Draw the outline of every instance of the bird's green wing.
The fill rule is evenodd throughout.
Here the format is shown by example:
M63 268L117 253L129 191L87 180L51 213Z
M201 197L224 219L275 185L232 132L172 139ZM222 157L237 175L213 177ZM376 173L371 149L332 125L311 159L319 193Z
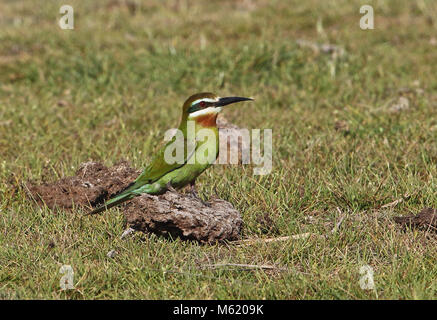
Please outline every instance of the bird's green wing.
M185 148L188 145L186 139L182 140L184 143L184 156L183 163L181 161L170 164L165 160L165 151L168 146L176 141L176 135L156 154L149 166L146 167L136 180L103 205L88 213L89 214L93 214L101 212L116 205L132 198L131 192L147 184L153 183L166 174L174 170L183 166L193 155L198 146L198 142L191 148Z
M177 162L169 164L165 159L165 150L170 144L175 143L176 137L173 137L164 147L160 149L151 162L138 177L135 181L135 185L141 185L153 183L166 174L184 165L193 155L197 147L197 143L192 149L187 151L187 142L184 138L184 159L183 163Z

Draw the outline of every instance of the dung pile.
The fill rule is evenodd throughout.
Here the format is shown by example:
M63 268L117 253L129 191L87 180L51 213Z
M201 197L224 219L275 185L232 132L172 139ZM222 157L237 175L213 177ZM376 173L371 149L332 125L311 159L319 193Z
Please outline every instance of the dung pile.
M209 243L218 241L238 239L242 224L240 212L234 208L231 203L215 198L208 203L204 203L199 199L192 196L173 191L169 191L160 196L142 195L120 205L128 225L138 231L151 232L164 236L179 237L185 240L195 240ZM127 162L123 161L109 168L98 162L88 162L81 164L75 175L61 179L52 183L45 183L38 185L30 183L26 184L29 198L33 199L40 206L46 206L51 209L58 209L71 210L75 208L83 208L87 210L102 203L124 189L139 175L140 171L129 166ZM86 218L92 219L92 215Z

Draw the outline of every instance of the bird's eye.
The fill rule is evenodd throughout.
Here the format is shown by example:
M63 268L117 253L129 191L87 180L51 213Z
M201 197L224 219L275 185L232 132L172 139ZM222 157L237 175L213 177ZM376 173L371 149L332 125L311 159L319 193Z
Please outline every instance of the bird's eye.
M205 107L206 105L207 104L203 101L201 101L200 104L201 107Z

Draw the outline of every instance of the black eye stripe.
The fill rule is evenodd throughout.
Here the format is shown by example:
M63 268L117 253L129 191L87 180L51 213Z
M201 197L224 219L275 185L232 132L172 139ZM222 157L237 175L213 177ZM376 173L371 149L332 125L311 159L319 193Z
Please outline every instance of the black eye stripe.
M208 107L213 105L213 103L211 102L201 101L193 105L188 109L188 113L192 113Z
M196 105L192 106L188 109L188 113L192 113L200 110L201 109L200 106L199 107L197 103Z

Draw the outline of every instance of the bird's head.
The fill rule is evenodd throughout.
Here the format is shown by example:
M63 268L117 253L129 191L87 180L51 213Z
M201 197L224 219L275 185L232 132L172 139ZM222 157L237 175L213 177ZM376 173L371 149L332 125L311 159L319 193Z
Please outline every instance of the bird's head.
M193 120L206 126L210 126L215 125L216 118L218 114L224 106L232 104L238 102L243 101L254 100L250 98L240 97L219 97L213 93L206 92L204 93L198 93L189 97L185 102L183 106L183 114L182 121Z

